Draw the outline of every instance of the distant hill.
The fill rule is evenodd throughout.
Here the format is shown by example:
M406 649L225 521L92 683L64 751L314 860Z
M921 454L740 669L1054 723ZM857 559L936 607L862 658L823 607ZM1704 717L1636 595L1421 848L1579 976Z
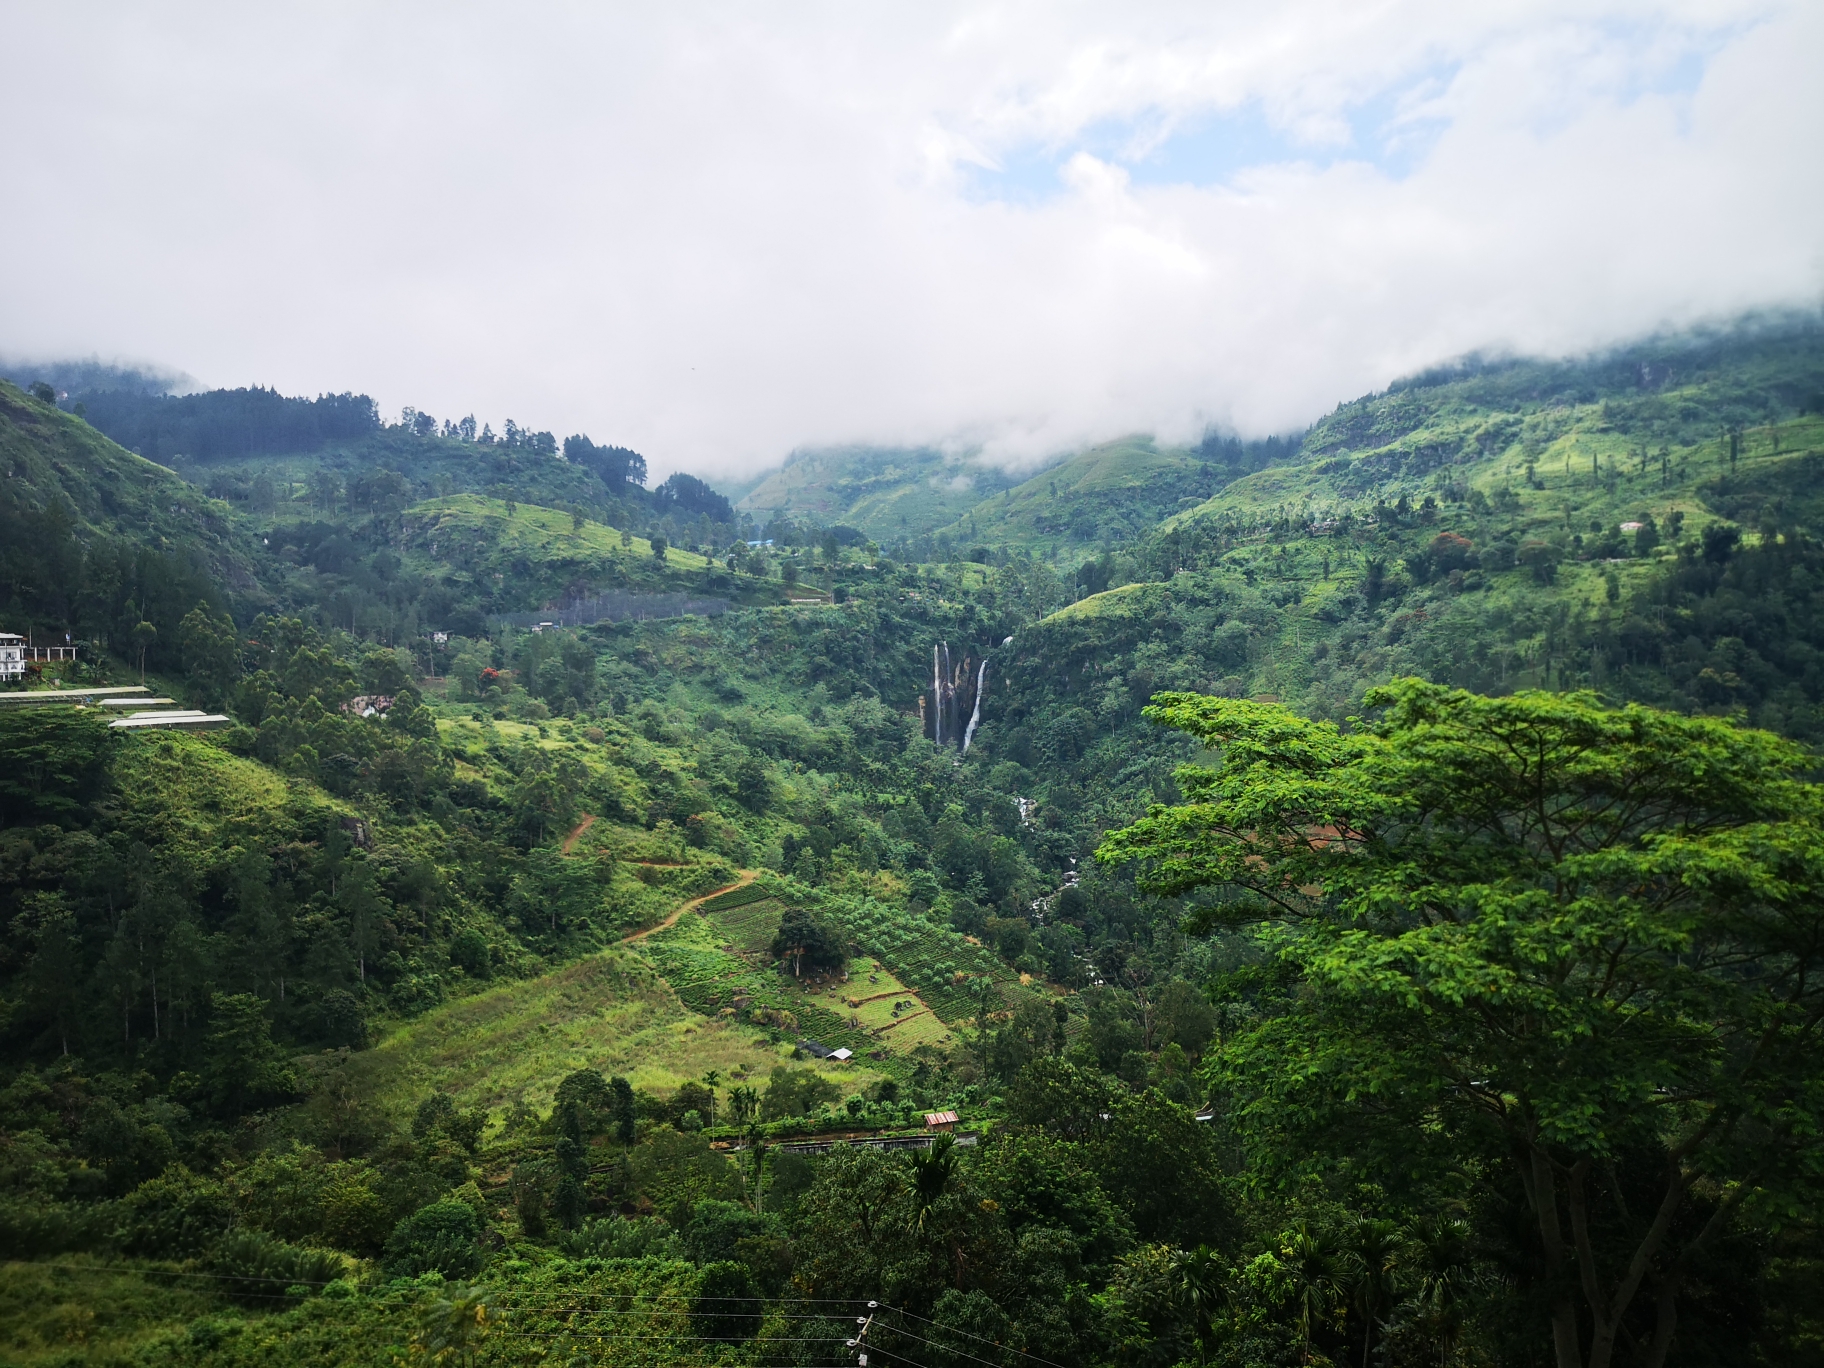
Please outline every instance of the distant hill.
M122 646L139 620L152 621L162 641L176 642L178 621L202 598L221 599L230 591L259 597L251 538L236 526L228 506L209 498L165 468L127 452L81 420L0 381L0 546L0 630L72 633Z
M375 401L363 394L322 395L314 399L286 397L271 389L251 388L172 396L122 390L79 391L71 393L71 405L81 404L86 420L123 446L153 460L171 465L180 456L206 462L248 457L313 451L330 441L357 439L380 430L380 419Z
M0 358L0 377L23 389L34 383L46 383L61 396L80 396L86 393L119 392L148 397L188 394L199 388L193 378L185 374L154 367L124 366L101 362L99 358L47 361Z
M1148 735L1135 714L1153 690L1171 688L1277 698L1312 716L1346 717L1370 685L1408 673L1492 694L1523 688L1584 689L1695 711L1744 711L1752 721L1810 740L1824 739L1824 601L1813 586L1824 582L1824 326L1800 319L1717 334L1655 339L1589 360L1480 363L1442 369L1341 406L1313 428L1285 462L1242 476L1078 579L1079 588L1102 589L1021 634L1001 667L1003 712L991 714L981 746L1045 749L1051 718L1072 716L1070 747L1114 766Z
M408 407L397 423L384 423L371 397L353 393L298 397L261 387L196 391L188 378L88 361L0 363L0 375L12 371L19 385L49 384L59 406L132 452L176 471L213 496L253 515L294 512L301 495L316 512L373 513L386 503L392 512L413 498L470 492L566 508L579 506L593 517L666 535L672 541L723 547L737 535L736 518L725 496L689 474L677 473L650 491L645 486L647 463L639 453L574 434L564 439L508 421L499 435L470 417L445 421Z
M1149 436L1138 435L1099 445L979 503L942 531L955 544L1017 545L1044 554L1072 546L1090 547L1131 542L1147 534L1163 519L1201 502L1229 478L1227 468L1214 464L1198 449L1158 447Z
M1185 527L1208 520L1281 516L1312 519L1430 496L1446 504L1462 502L1473 488L1511 490L1520 503L1561 519L1566 503L1576 506L1580 522L1599 515L1638 516L1719 471L1705 463L1727 458L1729 437L1753 428L1824 410L1824 325L1800 318L1782 326L1654 339L1589 360L1515 360L1441 368L1340 406L1312 428L1290 460L1236 481L1173 522Z
M842 447L795 453L787 462L740 498L736 507L762 525L775 519L807 520L825 526L846 525L883 544L927 535L955 522L987 496L1009 489L1016 481L1001 470L964 461L929 448Z
M404 513L402 540L408 567L490 615L536 608L605 591L684 592L733 600L784 601L779 583L733 574L714 560L669 546L662 561L653 555L651 541L629 534L624 545L621 529L589 519L579 524L569 511L466 494L423 502Z

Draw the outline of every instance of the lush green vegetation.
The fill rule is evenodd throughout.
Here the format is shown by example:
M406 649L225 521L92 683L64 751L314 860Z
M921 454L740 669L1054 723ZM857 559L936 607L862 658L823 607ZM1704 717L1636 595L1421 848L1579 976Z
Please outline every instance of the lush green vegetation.
M1343 406L1297 440L1166 450L1135 438L1020 480L961 473L932 453L824 453L792 461L734 508L686 476L647 492L636 452L433 419L284 436L320 410L260 393L117 406L180 437L156 466L107 441L94 391L56 403L0 385L9 539L0 549L0 627L80 641L76 680L138 680L233 718L221 733L120 735L73 706L0 710L0 1282L3 1363L839 1363L873 1299L872 1351L910 1365L1811 1363L1819 1358L1816 979L1824 570L1813 491L1824 438L1824 337L1806 323L1646 345L1596 363L1466 365ZM728 612L535 631L510 625L603 594L725 600ZM983 684L967 751L926 727L938 644ZM925 1139L930 1110L958 1110L969 1144L894 1149L833 1142ZM277 416L249 446L205 445L249 404Z

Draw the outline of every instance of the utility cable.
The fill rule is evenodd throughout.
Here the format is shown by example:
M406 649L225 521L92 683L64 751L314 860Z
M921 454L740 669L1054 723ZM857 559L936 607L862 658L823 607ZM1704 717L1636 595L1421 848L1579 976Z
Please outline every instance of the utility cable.
M995 1341L930 1319L900 1308L887 1305L886 1308L900 1315L907 1316L931 1326L981 1343L993 1345L1004 1352L1011 1353L1043 1365L1047 1368L1063 1368L1063 1366L1041 1357L1027 1352L999 1344Z

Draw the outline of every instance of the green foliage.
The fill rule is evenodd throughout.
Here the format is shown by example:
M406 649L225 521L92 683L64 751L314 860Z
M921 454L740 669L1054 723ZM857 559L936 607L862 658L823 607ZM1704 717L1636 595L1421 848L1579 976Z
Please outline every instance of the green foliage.
M447 1199L431 1203L399 1223L388 1238L382 1257L387 1271L394 1276L411 1276L434 1271L450 1278L465 1278L479 1271L484 1258L476 1242L481 1229L474 1209L463 1202Z
M131 1254L183 1258L198 1255L213 1246L231 1228L235 1212L222 1183L196 1174L176 1165L158 1177L139 1185L120 1205L120 1226L116 1238L123 1250Z
M203 1092L214 1112L227 1117L292 1099L298 1084L282 1048L272 1041L264 1003L253 994L216 994L210 998L210 1025L205 1041L207 1052L202 1079Z
M317 1292L344 1273L344 1260L338 1255L322 1250L295 1247L255 1231L236 1231L216 1243L204 1265L219 1279L222 1292L231 1298L265 1310L282 1303L298 1289L308 1295Z
M71 707L11 707L0 708L0 822L70 821L105 790L116 735L96 711Z
M806 1115L839 1098L841 1091L813 1070L776 1066L769 1075L767 1087L760 1100L760 1119L771 1120Z
M681 1259L684 1254L683 1246L667 1222L661 1217L627 1219L616 1216L592 1220L559 1236L558 1247L571 1258L624 1259Z
M415 1139L425 1140L439 1134L446 1135L471 1153L475 1151L487 1119L483 1111L463 1113L446 1093L433 1093L419 1106L412 1123L412 1133Z
M965 490L943 456L820 455L788 464L750 530L685 480L646 496L631 452L517 429L502 443L421 416L305 453L184 463L210 497L23 395L0 426L14 469L0 579L5 624L82 638L84 682L146 666L154 682L235 716L224 735L135 735L0 798L0 1228L11 1251L199 1260L187 1271L292 1278L298 1257L378 1257L392 1285L333 1281L323 1297L204 1301L191 1329L144 1317L140 1359L208 1363L613 1357L634 1328L621 1297L688 1358L715 1322L768 1362L838 1353L853 1323L789 1314L779 1296L880 1299L930 1319L876 1324L880 1354L941 1368L1025 1352L1055 1363L1534 1362L1587 1265L1612 1303L1683 1153L1672 1217L1613 1338L1651 1346L1659 1295L1677 1283L1679 1356L1788 1362L1816 1328L1804 1003L1776 998L1802 967L1813 820L1799 752L1717 723L1606 711L1573 686L1814 735L1816 448L1817 337L1793 327L1625 351L1609 362L1458 368L1344 406L1300 439L1173 450L1116 442L1018 485L985 471ZM499 616L616 588L725 597L730 613L518 633ZM966 755L920 736L934 644L988 663L981 721ZM900 1126L954 1108L978 1144L785 1154L773 1139ZM1538 824L1518 815L1539 774L1490 760L1519 728L1558 783ZM1401 686L1352 725L1364 689L1418 671L1504 699ZM785 1065L804 1038L854 1050L850 1064ZM1556 1260L1528 1186L1568 1217ZM759 877L617 947L759 866Z
M1755 1193L1807 1193L1817 1178L1808 1154L1818 1080L1805 1024L1815 1015L1816 885L1824 866L1823 814L1804 750L1769 734L1643 708L1605 709L1589 696L1525 694L1490 700L1409 680L1370 693L1371 724L1349 734L1258 703L1166 695L1150 711L1221 753L1218 767L1180 770L1185 800L1107 838L1099 859L1145 862L1142 884L1170 894L1219 883L1246 892L1205 917L1267 919L1284 925L1275 948L1309 990L1217 1061L1213 1080L1232 1093L1259 1172L1299 1168L1302 1142L1387 1107L1359 1144L1391 1173L1454 1164L1513 1164L1546 1266L1584 1269L1582 1313L1600 1348L1645 1315L1636 1302L1647 1270L1657 1270L1662 1328L1689 1266ZM1664 1216L1644 1231L1607 1214L1644 1187ZM1568 1294L1552 1307L1555 1334L1575 1337L1579 1314ZM1687 1209L1707 1219L1696 1229L1676 1219Z
M840 931L810 909L793 907L785 911L770 947L771 953L789 960L795 976L806 970L840 970L847 960L847 946Z

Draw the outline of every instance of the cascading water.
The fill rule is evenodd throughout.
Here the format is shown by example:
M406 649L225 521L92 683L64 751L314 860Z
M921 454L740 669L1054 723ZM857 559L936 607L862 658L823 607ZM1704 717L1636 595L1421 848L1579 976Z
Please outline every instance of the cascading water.
M937 642L932 647L932 674L928 690L918 699L918 711L928 736L936 745L967 753L982 719L982 695L985 691L986 657L978 659L973 651L965 650L953 655L947 642ZM971 662L977 665L972 679L970 671Z
M980 720L982 698L985 685L985 674L988 662L984 657L979 667L972 713L965 732L962 744L962 753L967 753Z
M934 741L941 746L943 742L943 712L942 673L940 661L940 645L933 645L933 676L932 695L934 718Z

